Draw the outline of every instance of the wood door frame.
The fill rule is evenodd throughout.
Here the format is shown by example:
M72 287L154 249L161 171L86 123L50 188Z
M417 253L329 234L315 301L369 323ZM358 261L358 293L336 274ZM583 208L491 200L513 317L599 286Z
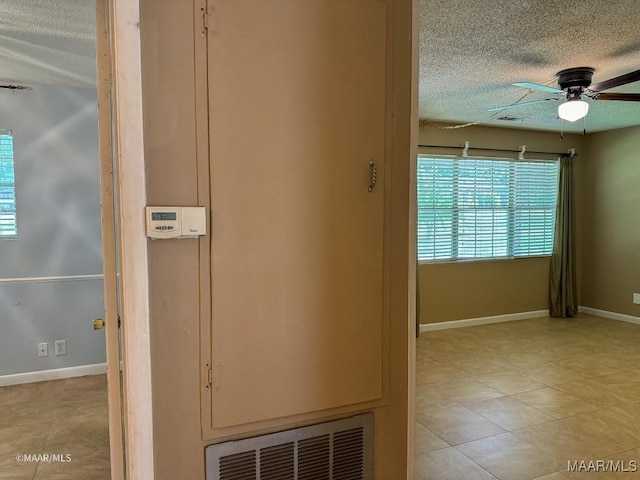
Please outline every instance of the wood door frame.
M111 76L112 71L110 45L109 20L109 5L106 0L96 0L96 58L99 152L100 190L104 296L106 356L107 366L108 404L111 477L114 480L124 480L124 454L122 416L122 402L120 374L120 363L118 297L115 214L113 154L114 150L112 131L113 121L112 113Z
M408 391L408 425L406 443L407 441L407 478L412 480L415 476L415 460L416 390L416 337L411 324L416 321L417 309L417 236L417 170L419 103L419 55L420 9L418 0L412 0L408 6L411 10L410 41L411 69L408 83L411 94L411 103L409 119L409 153L410 157L409 166L410 170L409 207L409 274L408 305L410 326L408 332L408 367L407 371Z
M118 205L121 289L123 380L123 419L125 446L126 478L133 480L139 479L154 480L153 423L149 310L149 294L147 252L147 241L145 233L146 182L145 177L140 22L139 2L128 0L108 0L110 8L114 126L114 139L116 147L117 197Z

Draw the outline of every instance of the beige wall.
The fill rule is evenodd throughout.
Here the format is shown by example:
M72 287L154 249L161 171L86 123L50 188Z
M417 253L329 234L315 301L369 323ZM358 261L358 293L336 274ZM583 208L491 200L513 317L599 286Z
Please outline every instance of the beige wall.
M159 480L177 478L204 480L204 443L201 439L200 415L199 348L199 279L197 242L193 240L148 241L151 355L153 392L155 478ZM145 156L146 164L147 200L149 205L198 205L198 178L195 141L196 121L194 81L194 13L192 0L173 0L169 1L143 0L140 4L141 26Z
M421 323L430 323L490 316L547 309L549 258L524 259L432 264L420 265L419 272Z
M420 311L420 324L432 323L548 309L548 278L549 258L530 258L526 259L430 264L419 265ZM538 132L516 129L481 127L476 126L458 129L444 129L426 125L420 129L420 144L437 145L462 145L468 140L471 147L510 149L518 149L525 144L527 150L557 152L565 152L572 148L582 155L584 138L579 135L565 135L562 141L558 132ZM461 151L441 150L436 153L458 155ZM432 153L434 150L418 149L422 153ZM535 158L535 153L524 157ZM499 154L487 152L491 155Z
M581 163L583 182L580 189L579 205L583 218L581 234L583 246L581 258L582 270L582 306L640 317L640 305L632 303L632 292L640 292L640 126L618 130L588 135L585 149L587 150L586 161Z
M197 34L200 3L189 0L140 0L141 20L145 155L148 205L186 205L207 204L209 194L206 173L208 168L207 139L198 136L206 122L206 111L201 108L208 99L201 97L201 68L206 58L205 39ZM201 404L201 381L200 344L202 298L200 269L206 267L198 241L192 240L149 241L149 278L151 355L153 390L153 423L155 479L205 480L204 447L213 442L202 440L201 410L210 406ZM389 102L393 106L394 118L389 140L392 171L390 187L393 192L393 203L388 211L390 220L389 299L391 323L383 335L389 350L389 387L387 403L374 409L376 434L376 478L383 480L398 480L405 477L408 468L407 459L411 454L408 438L414 438L409 427L414 344L410 296L413 261L411 240L415 225L410 219L411 199L409 180L415 169L408 159L416 157L410 146L414 144L411 94L413 87L409 67L411 63L411 24L413 1L390 2L393 11L394 51L393 78L397 85ZM271 431L291 427L297 418L285 418Z

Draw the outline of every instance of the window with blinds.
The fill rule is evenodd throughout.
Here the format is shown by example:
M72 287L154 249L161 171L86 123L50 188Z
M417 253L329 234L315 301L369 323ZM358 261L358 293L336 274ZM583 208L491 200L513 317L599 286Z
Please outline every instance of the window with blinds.
M553 246L555 216L558 182L558 161L545 161L459 158L434 158L420 155L417 162L418 234L418 260L425 262L448 261L551 255Z
M0 239L17 238L16 211L16 202L14 166L13 153L13 138L10 131L0 130Z

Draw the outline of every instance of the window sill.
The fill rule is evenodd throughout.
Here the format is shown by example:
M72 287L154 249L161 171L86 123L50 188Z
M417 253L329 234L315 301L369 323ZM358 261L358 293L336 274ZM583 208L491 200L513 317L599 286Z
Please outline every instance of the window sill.
M551 254L546 255L525 256L513 257L498 257L486 258L472 259L450 260L441 260L431 261L419 260L417 265L427 265L450 264L461 264L478 263L485 262L508 261L513 260L517 261L522 260L533 259L550 258Z

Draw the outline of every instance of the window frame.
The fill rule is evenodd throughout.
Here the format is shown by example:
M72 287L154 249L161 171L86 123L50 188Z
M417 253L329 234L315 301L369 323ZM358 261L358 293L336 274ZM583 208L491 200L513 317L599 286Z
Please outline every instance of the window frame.
M452 214L452 222L450 239L451 245L450 251L452 255L445 258L420 258L420 233L418 228L416 233L417 237L416 241L418 264L466 263L477 262L539 258L549 258L553 252L522 255L515 255L515 247L517 235L516 224L517 207L516 202L516 185L514 180L516 173L516 166L518 162L531 163L542 163L555 165L555 188L554 192L555 197L553 207L548 207L543 210L552 211L551 225L553 230L550 241L552 247L555 236L555 221L558 197L559 167L559 159L529 159L494 157L472 156L466 157L443 155L433 155L425 153L418 153L416 164L416 170L420 169L420 158L435 160L447 160L452 162L452 192L451 196L452 202L451 210ZM507 254L502 256L459 257L460 243L458 233L460 226L460 214L459 201L460 191L459 162L476 160L497 161L509 163L508 197L507 216ZM420 226L420 210L419 195L417 195L417 225ZM419 172L416 171L416 190L418 194L421 183ZM493 208L488 211L503 210L499 208ZM474 245L477 245L477 238L474 238Z
M0 181L0 188L8 188L12 189L13 197L13 210L5 213L13 213L13 234L4 234L0 230L0 241L12 241L18 239L18 226L17 203L17 197L15 167L15 145L13 132L9 129L0 129L0 137L10 137L11 145L11 156L10 160L13 177L13 182L4 182ZM6 158L1 158L0 162L6 161Z

